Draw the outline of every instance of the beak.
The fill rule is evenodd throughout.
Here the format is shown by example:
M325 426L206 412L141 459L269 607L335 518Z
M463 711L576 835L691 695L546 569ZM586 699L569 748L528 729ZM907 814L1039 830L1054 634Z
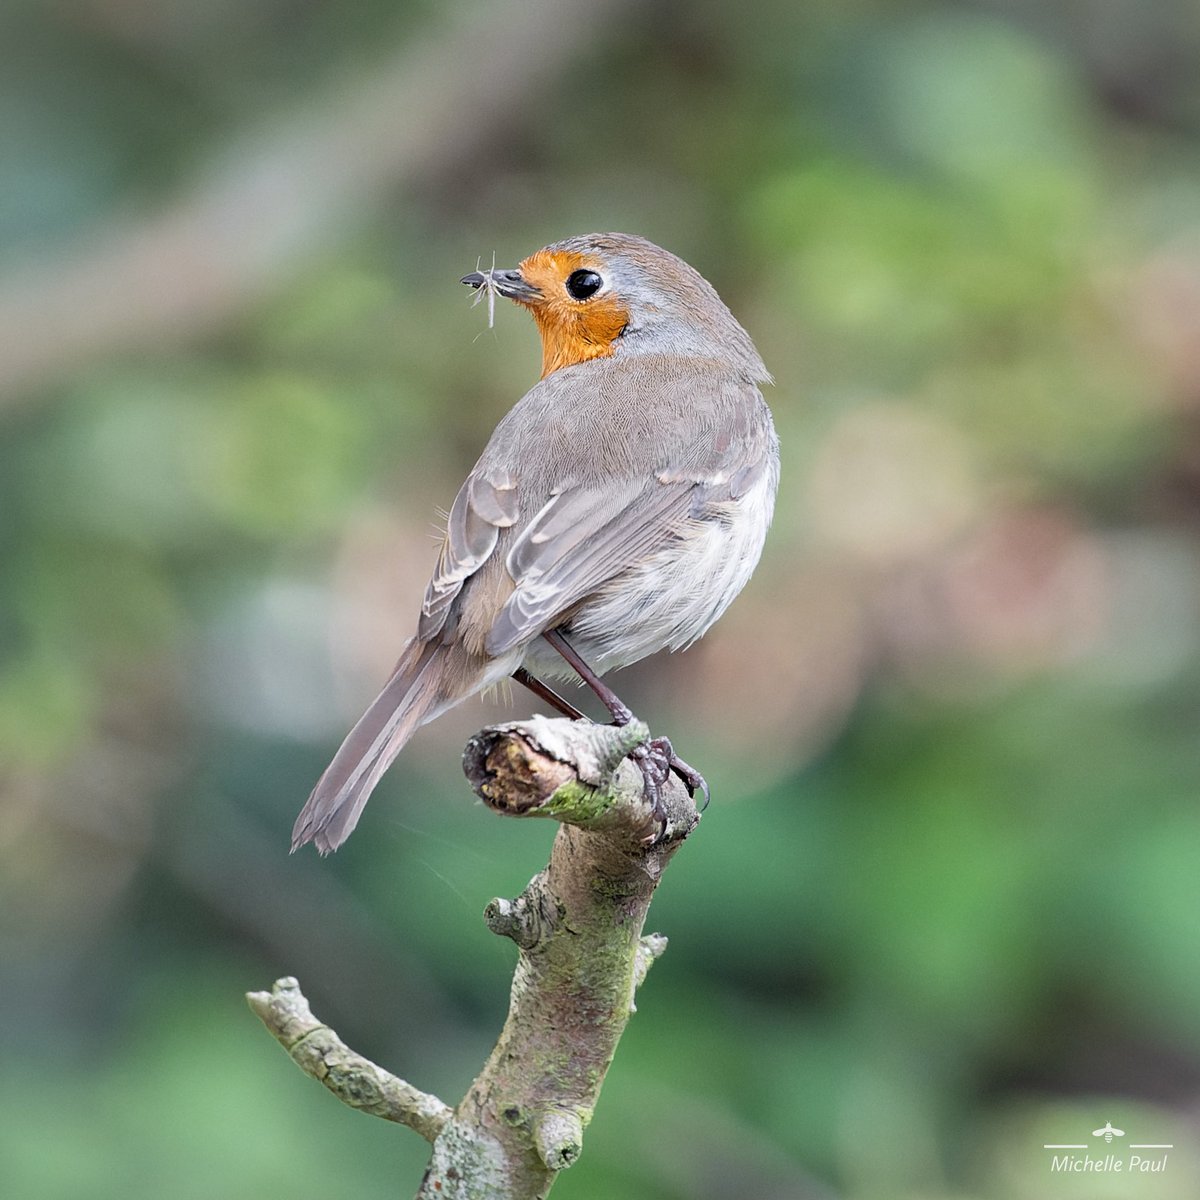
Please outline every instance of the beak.
M491 284L499 294L509 299L520 302L528 302L541 298L542 294L541 290L526 281L517 269L492 269L487 271L476 271L462 277L460 282L475 289Z

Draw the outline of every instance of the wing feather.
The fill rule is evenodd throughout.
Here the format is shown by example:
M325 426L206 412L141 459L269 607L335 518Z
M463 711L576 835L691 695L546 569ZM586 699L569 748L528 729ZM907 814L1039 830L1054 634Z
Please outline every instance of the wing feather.
M477 465L460 489L451 508L436 568L425 592L418 629L418 639L425 642L443 631L453 604L467 579L478 570L494 551L502 528L512 526L519 518L518 498L511 476L505 471L483 470Z
M693 483L660 484L652 480L629 490L625 503L614 513L610 504L598 504L596 493L583 489L559 495L554 509L558 535L542 542L528 538L525 552L514 561L510 553L508 565L516 586L494 622L485 642L489 654L500 654L550 627L556 618L626 568L681 534L687 524Z

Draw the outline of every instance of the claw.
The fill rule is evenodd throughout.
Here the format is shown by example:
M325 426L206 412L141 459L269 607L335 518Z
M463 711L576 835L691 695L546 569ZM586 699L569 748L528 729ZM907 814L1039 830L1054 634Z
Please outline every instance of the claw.
M699 810L704 813L711 799L710 789L703 775L677 756L672 755L669 766L671 770L681 779L688 791L690 796L695 797L698 790L704 798Z
M709 804L710 794L708 784L701 774L675 754L670 740L665 737L657 737L637 748L629 757L637 763L643 774L645 795L651 804L653 813L660 826L656 841L664 837L668 827L667 815L662 798L662 788L672 772L678 776L693 798L698 790L703 796L702 813Z
M652 740L651 744L658 755L666 761L669 771L675 773L685 785L690 796L694 797L697 791L702 792L704 799L704 809L711 799L708 785L702 774L676 755L669 739L664 736Z

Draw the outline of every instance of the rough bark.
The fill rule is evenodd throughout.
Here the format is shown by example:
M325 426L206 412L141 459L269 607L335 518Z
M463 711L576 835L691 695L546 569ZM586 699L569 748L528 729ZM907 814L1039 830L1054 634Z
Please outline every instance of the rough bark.
M463 768L483 802L505 816L548 817L561 823L548 864L514 900L493 899L483 913L488 927L519 947L508 1017L491 1056L455 1110L357 1055L313 1017L294 979L280 980L273 993L251 994L250 1004L301 1067L350 1105L410 1126L433 1143L432 1158L417 1194L419 1200L528 1200L546 1196L559 1172L576 1161L608 1067L634 1006L634 993L667 943L663 936L641 934L651 897L668 862L699 819L695 806L674 778L664 790L666 826L663 830L645 797L640 771L624 757L647 738L646 728L636 723L624 728L538 718L486 729L468 743Z

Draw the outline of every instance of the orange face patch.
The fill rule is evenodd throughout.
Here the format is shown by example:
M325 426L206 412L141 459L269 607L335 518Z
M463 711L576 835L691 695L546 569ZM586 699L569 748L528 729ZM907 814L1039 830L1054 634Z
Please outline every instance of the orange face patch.
M536 320L543 347L543 378L557 369L612 354L614 342L628 324L628 311L610 291L582 300L574 299L566 290L566 280L577 270L592 270L604 275L601 264L587 256L572 252L541 250L523 261L519 267L522 277L541 291L537 299L518 301L530 310Z

